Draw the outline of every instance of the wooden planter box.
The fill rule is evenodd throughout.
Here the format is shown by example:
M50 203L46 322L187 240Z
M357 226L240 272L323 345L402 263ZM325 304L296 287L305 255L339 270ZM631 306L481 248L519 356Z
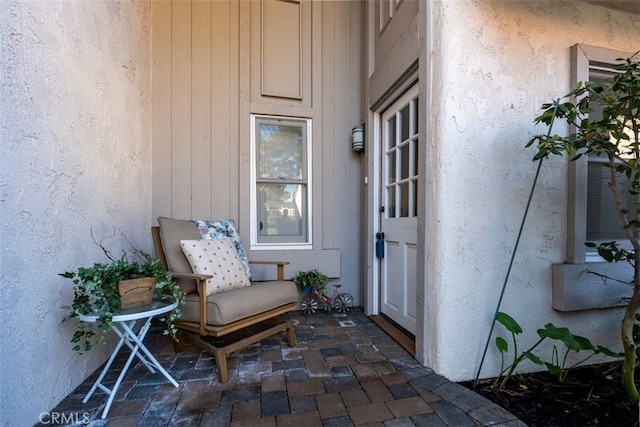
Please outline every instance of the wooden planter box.
M145 278L140 278L121 281L118 284L118 289L121 299L120 308L123 309L135 307L150 304L152 301L156 283L156 279L152 277L143 277Z

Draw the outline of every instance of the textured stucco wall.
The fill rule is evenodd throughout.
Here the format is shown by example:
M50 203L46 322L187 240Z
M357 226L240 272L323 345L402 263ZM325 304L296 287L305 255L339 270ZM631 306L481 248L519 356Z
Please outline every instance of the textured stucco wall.
M2 90L0 98L0 326L0 426L31 425L37 421L41 412L49 410L106 360L110 348L102 348L88 355L78 356L70 349L74 321L60 323L65 314L59 307L72 301L71 282L58 276L62 272L106 260L101 250L92 240L91 233L98 239L112 235L114 226L119 231L103 243L116 255L131 245L150 251L151 169L150 104L150 6L148 1L30 1L3 1L0 17L0 78Z
M545 127L534 127L533 120L539 113L540 105L570 91L570 46L580 43L628 51L640 50L640 17L574 1L486 1L448 0L437 3L432 9L436 35L433 40L433 108L438 116L427 136L433 155L427 166L434 202L427 209L427 233L430 237L426 295L428 344L423 355L427 364L453 380L469 379L475 376L535 173L534 148L524 148L532 133L546 133ZM551 307L551 264L564 262L566 245L566 159L557 158L544 163L501 310L513 315L525 329L522 346L533 343L537 336L535 330L549 322L569 327L575 333L588 336L595 342L618 348L621 311L616 309L571 313L556 313ZM482 372L483 376L496 375L500 362L492 340L489 355ZM550 358L551 348L543 346L539 353ZM555 132L563 131L562 126L556 125Z

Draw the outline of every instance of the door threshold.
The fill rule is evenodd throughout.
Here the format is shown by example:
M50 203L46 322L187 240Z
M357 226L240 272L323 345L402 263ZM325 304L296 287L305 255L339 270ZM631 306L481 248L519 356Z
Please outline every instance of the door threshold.
M415 338L382 315L372 315L368 317L393 339L404 349L414 357L415 357Z

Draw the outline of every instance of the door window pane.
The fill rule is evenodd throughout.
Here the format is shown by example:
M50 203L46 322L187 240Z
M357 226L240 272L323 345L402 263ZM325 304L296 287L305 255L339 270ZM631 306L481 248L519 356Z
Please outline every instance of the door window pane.
M413 168L412 175L417 176L419 173L418 163L419 147L417 141L417 140L412 141L412 142L414 149Z
M405 182L400 185L400 217L409 217L409 182Z
M417 191L418 185L417 180L414 180L410 182L412 189L412 200L411 207L409 215L411 217L417 217Z
M412 135L417 135L418 133L418 100L416 99L413 104L412 113L412 127L411 131Z
M388 183L394 183L396 180L396 152L395 150L391 152L390 152L387 157L388 161Z
M400 113L401 131L400 140L405 141L409 138L410 134L409 120L410 114L410 103L402 109Z
M388 120L388 130L387 134L388 144L388 148L391 149L395 147L396 143L396 120L395 116Z
M386 211L387 215L387 218L395 218L396 216L396 199L395 190L396 188L394 184L387 189L388 198L387 202L388 208Z
M410 144L406 144L400 148L400 179L408 179L410 175L409 167L410 161Z

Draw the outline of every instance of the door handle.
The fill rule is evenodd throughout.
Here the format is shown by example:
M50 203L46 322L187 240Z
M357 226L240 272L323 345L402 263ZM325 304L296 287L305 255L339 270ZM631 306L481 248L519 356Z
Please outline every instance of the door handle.
M376 257L380 258L384 258L384 235L383 231L381 234L380 232L376 234Z

